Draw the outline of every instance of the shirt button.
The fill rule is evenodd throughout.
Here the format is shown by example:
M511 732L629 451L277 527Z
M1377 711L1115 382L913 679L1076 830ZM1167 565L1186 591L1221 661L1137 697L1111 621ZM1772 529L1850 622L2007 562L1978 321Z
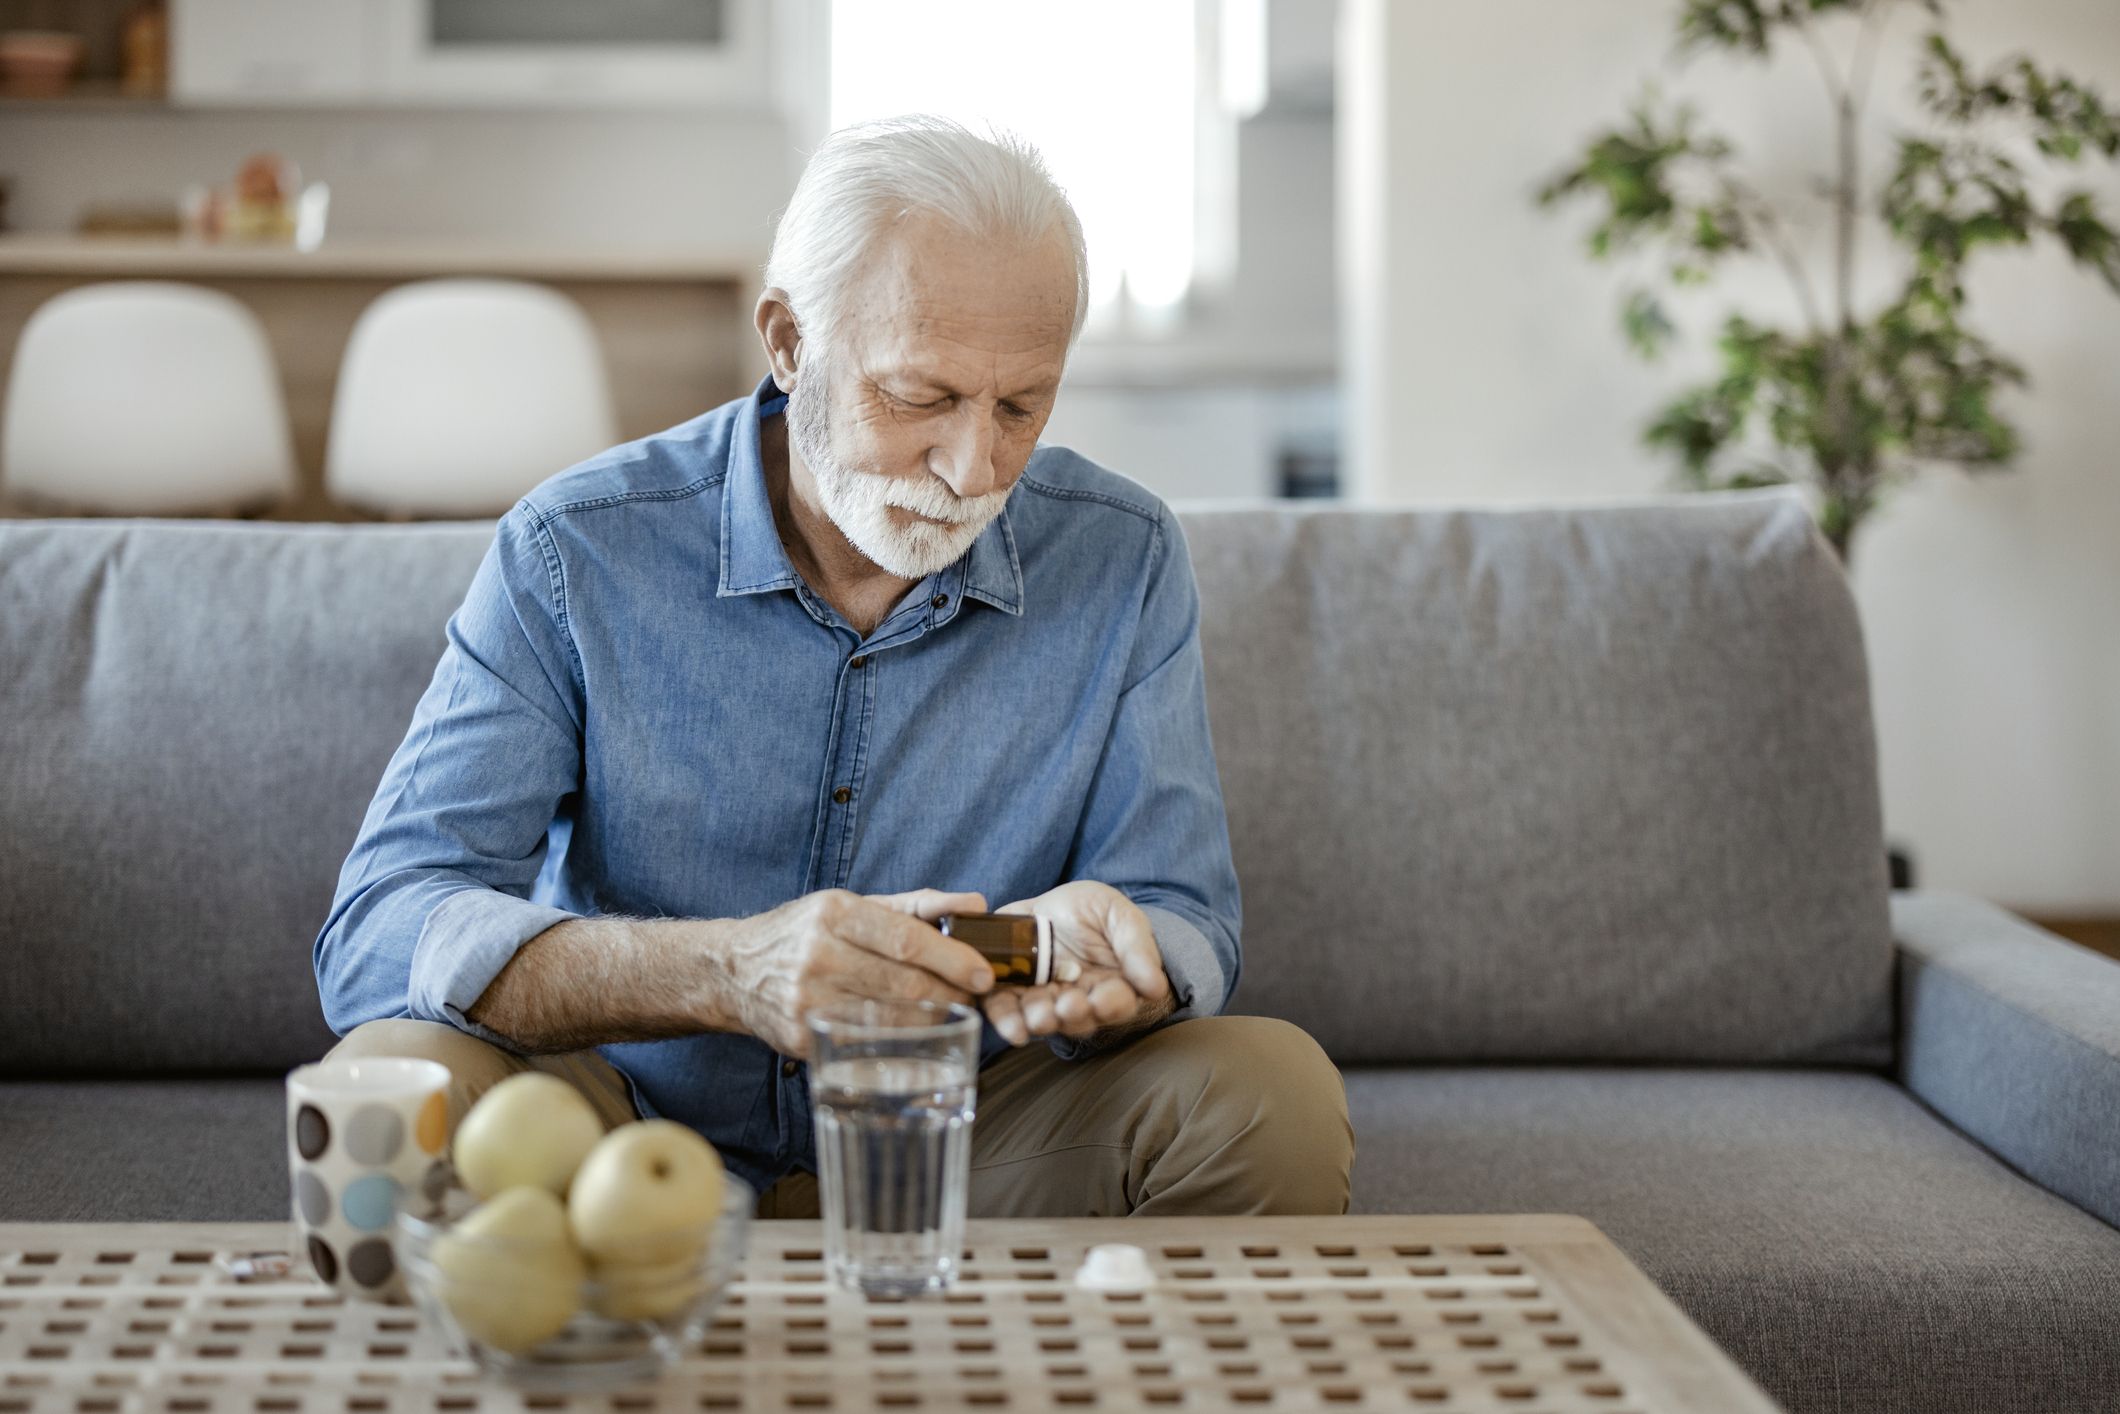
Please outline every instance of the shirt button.
M931 600L931 607L938 609L946 607L948 600L948 596L943 594L937 594Z
M850 787L842 786L833 791L832 796L833 801L840 804L845 804L850 801L852 793Z
M787 1059L782 1062L781 1073L784 1077L794 1077L798 1071L798 1063L791 1059Z
M858 654L849 660L848 667L857 670L864 668L867 661L866 654Z

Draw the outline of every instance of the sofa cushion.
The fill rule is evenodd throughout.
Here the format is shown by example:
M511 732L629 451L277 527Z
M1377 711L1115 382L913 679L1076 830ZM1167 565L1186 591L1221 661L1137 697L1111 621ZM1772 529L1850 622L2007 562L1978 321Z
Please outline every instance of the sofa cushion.
M0 527L0 936L7 946L7 985L0 989L0 1072L291 1067L328 1047L310 952L364 811L443 648L443 628L491 537L491 525L376 528L175 522L28 521Z
M284 1084L280 1078L216 1077L133 1081L60 1080L0 1082L0 1222L278 1221L290 1215Z
M1352 1186L1356 1212L1574 1212L1594 1221L1792 1412L2030 1414L2107 1408L2120 1384L2120 1323L2113 1320L2112 1293L2120 1290L2120 1232L2024 1180L1884 1078L1846 1072L1428 1068L1350 1070L1346 1085L1358 1146Z
M1236 1005L1298 1022L1341 1061L1640 1060L1886 1063L1890 1057L1892 957L1877 772L1863 642L1844 574L1799 499L1777 492L1684 497L1608 506L1494 510L1195 509L1183 518L1200 585L1211 722L1244 898L1244 967Z

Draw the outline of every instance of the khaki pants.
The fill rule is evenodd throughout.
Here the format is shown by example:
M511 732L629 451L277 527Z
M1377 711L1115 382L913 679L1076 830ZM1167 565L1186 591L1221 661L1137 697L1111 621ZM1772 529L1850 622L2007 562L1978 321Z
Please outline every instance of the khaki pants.
M1347 1209L1353 1142L1340 1076L1311 1037L1289 1023L1258 1017L1211 1017L1174 1023L1110 1052L1072 1062L1058 1060L1041 1040L1004 1053L981 1071L972 1140L969 1211L975 1217L1260 1214L1341 1214ZM385 1019L363 1025L341 1040L331 1056L412 1056L438 1060L452 1071L451 1125L485 1089L512 1074L535 1068L558 1076L582 1091L609 1127L635 1119L625 1080L597 1051L537 1056L516 1055L443 1024ZM819 1200L815 1176L797 1171L773 1185L758 1204L762 1217L817 1217Z

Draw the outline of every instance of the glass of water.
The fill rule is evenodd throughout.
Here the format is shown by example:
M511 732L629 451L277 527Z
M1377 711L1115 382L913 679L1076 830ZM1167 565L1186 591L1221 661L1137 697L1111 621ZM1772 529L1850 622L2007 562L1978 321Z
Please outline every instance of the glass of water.
M810 1074L828 1267L839 1283L871 1294L910 1295L946 1286L953 1279L964 1239L970 1130L975 1111L980 1014L964 1004L870 1001L820 1009L808 1017L812 1040Z

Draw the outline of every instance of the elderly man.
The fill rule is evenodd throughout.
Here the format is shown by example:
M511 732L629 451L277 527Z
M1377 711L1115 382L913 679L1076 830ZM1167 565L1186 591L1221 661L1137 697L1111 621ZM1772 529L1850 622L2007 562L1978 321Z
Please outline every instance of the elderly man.
M753 395L554 475L504 516L350 853L314 961L338 1055L425 1055L451 1067L458 1109L507 1074L536 1067L574 1082L610 1125L651 1113L692 1125L759 1191L764 1215L812 1215L817 1199L804 1015L821 1004L871 997L973 1002L985 1012L969 1210L998 1216L1344 1211L1352 1144L1339 1077L1309 1037L1279 1021L1218 1015L1238 977L1239 899L1205 709L1195 584L1179 524L1156 496L1062 448L1039 446L1087 300L1081 226L1031 150L931 119L905 119L838 132L813 156L779 225L755 319L772 372ZM1047 916L1079 976L1040 987L999 987L981 955L932 925L993 902Z

